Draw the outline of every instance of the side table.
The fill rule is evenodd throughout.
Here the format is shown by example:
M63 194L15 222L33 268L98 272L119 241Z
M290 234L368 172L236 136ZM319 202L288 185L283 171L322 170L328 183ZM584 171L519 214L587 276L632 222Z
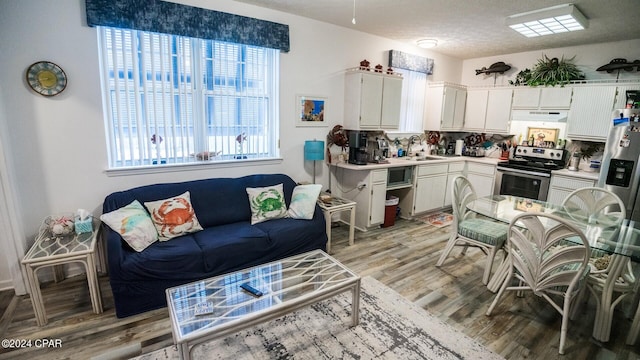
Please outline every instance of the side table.
M103 312L102 302L96 268L96 251L97 235L100 225L99 219L93 219L93 231L80 234L73 233L62 236L53 236L47 225L52 218L48 217L43 222L34 243L21 262L25 270L30 289L31 300L38 325L42 326L47 323L47 319L37 274L39 269L54 266L54 281L58 281L65 277L60 265L76 262L82 263L85 267L93 311L98 314Z
M338 212L350 210L349 231L349 244L350 246L354 244L355 216L355 212L356 202L349 200L336 197L332 197L330 202L325 202L318 199L318 203L324 213L326 224L326 231L328 239L327 246L327 253L331 254L331 232L332 214Z

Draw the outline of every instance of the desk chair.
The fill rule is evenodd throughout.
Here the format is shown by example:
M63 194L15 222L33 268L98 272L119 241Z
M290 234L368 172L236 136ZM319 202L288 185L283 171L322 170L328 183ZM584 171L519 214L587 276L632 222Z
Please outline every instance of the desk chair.
M509 262L509 272L492 303L485 315L490 316L506 290L522 292L529 289L536 295L543 298L553 306L562 316L562 320L559 353L564 355L564 349L568 327L568 323L574 298L580 293L590 269L588 263L590 256L590 248L585 235L576 227L560 217L550 214L533 212L516 215L509 225L506 246L507 257L505 261ZM579 242L567 243L563 241L570 236ZM513 280L518 280L518 284L513 286ZM559 305L558 298L563 299Z
M467 204L476 199L477 197L473 187L466 177L462 176L456 176L452 181L452 204L454 219L451 228L451 235L439 259L435 266L440 268L455 246L464 246L462 252L463 256L466 252L467 247L479 247L487 256L486 263L482 281L484 285L488 284L492 267L496 254L503 246L507 236L507 225L489 220L475 217L475 214L467 209Z

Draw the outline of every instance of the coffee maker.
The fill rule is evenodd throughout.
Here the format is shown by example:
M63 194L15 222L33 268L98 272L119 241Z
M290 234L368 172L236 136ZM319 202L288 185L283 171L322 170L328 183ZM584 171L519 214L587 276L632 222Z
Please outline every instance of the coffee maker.
M348 162L352 164L360 165L364 165L368 163L369 158L367 150L367 132L361 131L349 130L348 134L349 150L349 158Z

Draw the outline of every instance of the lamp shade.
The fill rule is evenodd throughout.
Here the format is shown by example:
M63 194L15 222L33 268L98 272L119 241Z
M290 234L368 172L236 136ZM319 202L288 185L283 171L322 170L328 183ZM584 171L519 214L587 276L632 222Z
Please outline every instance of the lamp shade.
M324 141L312 140L306 140L304 146L304 160L324 160Z

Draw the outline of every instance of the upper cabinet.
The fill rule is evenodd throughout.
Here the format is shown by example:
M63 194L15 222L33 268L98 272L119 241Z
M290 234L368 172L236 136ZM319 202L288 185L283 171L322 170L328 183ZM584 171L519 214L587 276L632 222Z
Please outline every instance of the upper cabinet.
M462 130L464 121L466 100L467 93L465 87L453 84L435 84L427 86L424 122L425 130L434 130L457 131Z
M567 137L572 139L594 141L606 141L612 121L611 116L613 110L617 108L624 108L626 104L626 90L640 90L640 84L628 84L626 85L607 85L589 86L574 86L572 105L567 122Z
M368 71L348 70L345 77L345 97L344 120L345 127L349 129L399 129L402 88L402 77L395 75L390 75Z
M513 90L510 88L506 89L484 89L468 90L463 130L473 132L482 132L502 134L509 134L509 128Z
M572 87L518 87L513 90L513 98L512 107L513 109L552 110L569 109L571 108L572 94Z

